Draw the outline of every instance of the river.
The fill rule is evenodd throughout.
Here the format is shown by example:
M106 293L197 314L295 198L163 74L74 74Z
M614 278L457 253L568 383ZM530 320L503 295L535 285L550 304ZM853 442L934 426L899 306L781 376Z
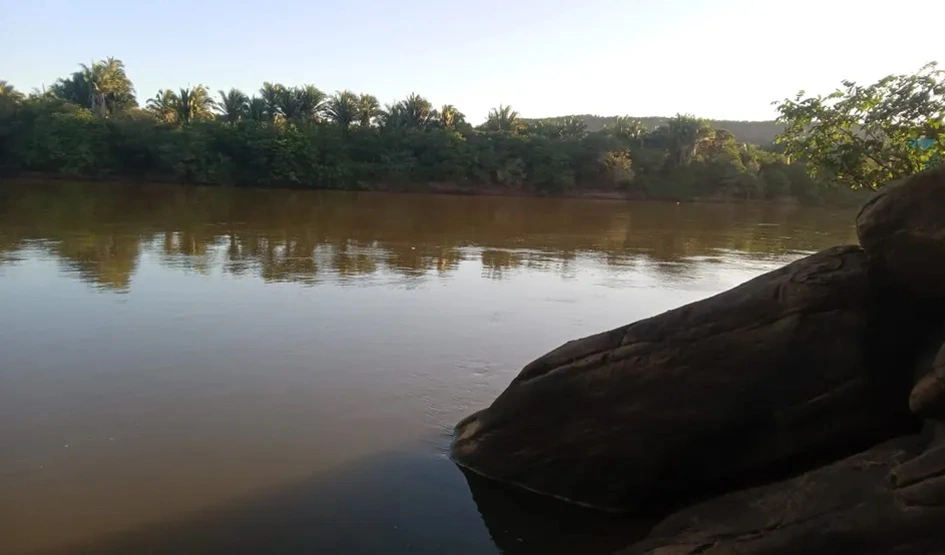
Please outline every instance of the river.
M717 293L815 250L855 240L852 210L789 206L669 204L557 199L187 188L161 185L7 182L0 185L0 553L393 553L605 553L646 524L579 511L468 479L445 457L453 423L492 401L527 362L568 340L614 327Z

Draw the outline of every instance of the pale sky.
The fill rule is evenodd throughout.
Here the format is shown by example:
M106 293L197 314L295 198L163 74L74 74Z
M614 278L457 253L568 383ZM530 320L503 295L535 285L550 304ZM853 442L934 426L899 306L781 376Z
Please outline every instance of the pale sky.
M775 113L770 103L802 90L829 93L845 78L869 83L887 74L913 72L930 60L945 62L945 42L937 35L945 16L945 1L897 2L874 0L480 0L384 0L247 2L238 0L173 0L131 3L117 0L0 0L0 29L5 51L0 56L0 77L26 92L74 71L79 63L112 55L124 61L142 103L159 89L204 84L214 90L234 86L252 94L266 80L288 84L313 84L329 93L342 89L373 93L385 104L417 91L437 105L453 103L477 124L492 106L509 103L526 118L587 113L606 115L665 116L679 112L717 119L770 119Z

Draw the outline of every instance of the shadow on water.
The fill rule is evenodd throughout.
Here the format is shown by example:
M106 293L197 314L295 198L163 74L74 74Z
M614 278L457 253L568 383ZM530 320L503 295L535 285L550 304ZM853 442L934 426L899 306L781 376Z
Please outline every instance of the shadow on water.
M404 449L365 458L341 468L220 506L128 531L41 553L45 555L112 554L164 555L341 553L430 554L559 554L579 552L590 555L610 553L645 536L653 523L590 510L487 481L458 469L444 454Z
M608 554L632 544L646 536L659 519L657 516L635 517L591 510L489 481L471 472L462 470L476 505L494 543L503 553L513 555L540 554Z

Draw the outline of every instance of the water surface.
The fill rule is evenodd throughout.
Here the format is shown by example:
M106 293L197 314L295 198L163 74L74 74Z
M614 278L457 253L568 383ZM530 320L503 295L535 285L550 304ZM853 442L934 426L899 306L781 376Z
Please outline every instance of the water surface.
M604 330L709 296L815 250L854 240L851 211L789 206L699 205L546 199L183 188L154 185L7 182L0 185L0 553L497 553L609 552L646 524L591 515L467 479L444 456L454 422L491 402L527 362L570 339Z

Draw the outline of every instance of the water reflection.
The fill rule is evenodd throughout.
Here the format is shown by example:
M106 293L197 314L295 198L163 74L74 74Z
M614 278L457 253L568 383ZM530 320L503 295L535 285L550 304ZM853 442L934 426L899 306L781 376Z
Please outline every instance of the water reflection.
M56 257L77 278L104 289L123 292L131 285L141 255L155 255L165 266L205 274L217 269L236 275L251 274L273 282L315 283L323 279L344 284L388 273L408 278L449 277L462 261L480 261L484 278L499 279L522 267L568 275L576 258L589 256L606 269L627 269L642 261L655 272L682 277L696 265L728 253L767 259L825 248L841 240L854 241L850 211L777 206L643 204L552 199L466 197L184 188L154 185L47 183L5 185L0 201L0 263L17 260L25 249L38 249Z
M602 519L570 514L468 480L441 455L453 423L496 398L526 362L570 339L637 320L733 286L808 251L853 240L851 212L792 207L646 204L545 199L235 190L59 182L3 184L0 193L0 554L64 550L69 553L171 553L242 552L413 553L488 553L494 544L509 554L593 545L605 551L638 530L636 521L605 530Z
M108 289L121 290L127 289L138 263L141 247L141 240L136 235L111 233L81 232L74 235L65 233L60 240L52 237L44 238L41 245L57 257L62 264L82 280Z

